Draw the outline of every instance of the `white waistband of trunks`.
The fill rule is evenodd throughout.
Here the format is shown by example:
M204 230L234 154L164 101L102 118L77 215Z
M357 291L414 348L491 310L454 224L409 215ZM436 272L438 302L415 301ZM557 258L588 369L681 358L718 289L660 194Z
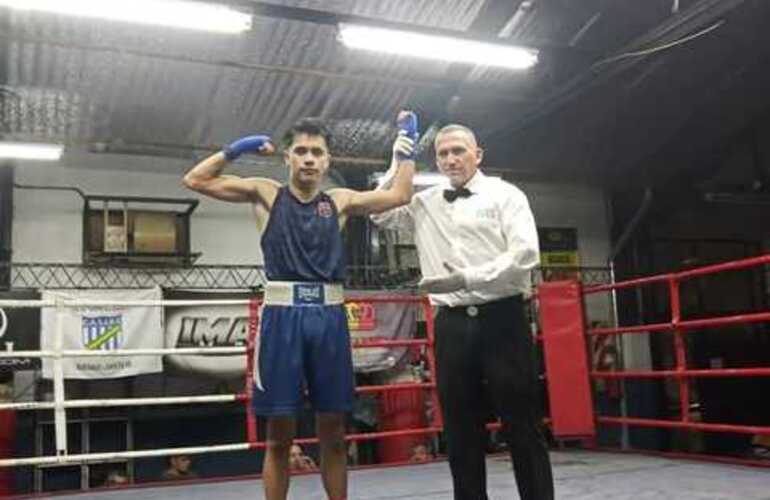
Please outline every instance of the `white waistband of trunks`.
M343 285L336 283L302 282L270 281L265 285L264 292L264 305L291 306L304 306L337 305L344 303L344 290Z

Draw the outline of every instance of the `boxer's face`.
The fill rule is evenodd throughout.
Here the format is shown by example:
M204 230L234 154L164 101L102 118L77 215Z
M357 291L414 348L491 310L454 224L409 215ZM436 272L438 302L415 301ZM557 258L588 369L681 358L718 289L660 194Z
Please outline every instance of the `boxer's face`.
M451 185L456 188L463 186L476 172L483 157L483 150L479 148L472 136L462 131L454 131L438 135L435 142L436 160L439 171L449 178Z
M299 187L313 187L318 186L329 167L330 161L330 155L325 139L319 135L310 135L302 133L296 135L290 147L284 153L285 161L289 169L289 175L291 183Z

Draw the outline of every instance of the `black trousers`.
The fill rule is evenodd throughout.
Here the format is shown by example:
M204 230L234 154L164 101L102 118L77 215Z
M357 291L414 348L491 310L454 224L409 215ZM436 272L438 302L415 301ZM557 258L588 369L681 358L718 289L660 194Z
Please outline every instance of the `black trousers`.
M437 382L444 421L455 500L487 500L485 448L486 442L485 420L489 407L501 418L503 425L502 433L509 446L519 493L522 500L552 500L554 496L552 473L547 447L538 423L539 405L533 345L522 298L515 296L469 308L465 306L450 308L441 306L435 320L436 342Z

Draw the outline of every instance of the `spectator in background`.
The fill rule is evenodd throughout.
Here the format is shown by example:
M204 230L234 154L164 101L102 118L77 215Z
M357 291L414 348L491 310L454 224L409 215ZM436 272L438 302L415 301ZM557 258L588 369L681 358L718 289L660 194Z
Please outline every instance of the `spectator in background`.
M304 454L304 452L301 446L297 444L292 444L289 456L289 469L293 472L300 472L315 471L318 469L316 464L312 458Z
M126 486L129 484L129 480L123 471L117 470L110 470L107 475L104 484L105 487L117 487Z
M198 477L198 474L192 470L192 465L190 457L187 455L177 455L169 457L169 468L165 470L162 476L163 480L179 480L194 479Z
M595 390L595 403L600 415L616 417L621 415L622 397L623 392L620 379L597 379L594 384ZM618 348L613 341L607 337L596 338L593 347L593 370L600 372L613 372L622 370ZM604 427L597 428L597 442L603 446L621 446L621 428L612 426ZM609 324L602 322L596 321L591 323L592 328L609 328Z
M757 458L770 460L770 436L764 435L755 435L752 441L753 458Z
M412 448L412 455L409 460L410 462L415 463L422 463L432 461L434 458L427 445L423 443L419 443Z

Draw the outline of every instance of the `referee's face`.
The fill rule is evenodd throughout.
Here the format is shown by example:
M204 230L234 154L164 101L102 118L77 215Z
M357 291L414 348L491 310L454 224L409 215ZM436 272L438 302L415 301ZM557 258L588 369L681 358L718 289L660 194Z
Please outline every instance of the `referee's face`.
M437 166L440 172L449 178L451 185L456 188L463 186L471 179L476 172L483 157L483 152L470 135L462 131L453 131L437 136L435 145Z

